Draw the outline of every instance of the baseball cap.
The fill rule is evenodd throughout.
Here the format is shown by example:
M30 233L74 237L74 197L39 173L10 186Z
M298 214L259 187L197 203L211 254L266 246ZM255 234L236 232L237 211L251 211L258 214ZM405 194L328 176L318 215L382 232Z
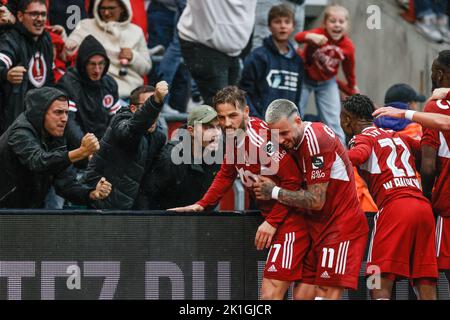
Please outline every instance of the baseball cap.
M217 117L217 113L211 106L205 105L200 105L196 107L189 113L188 118L188 126L193 126L197 123L206 124L210 122L216 118Z
M402 102L406 103L413 102L425 102L427 98L423 95L420 95L410 86L406 84L395 84L388 89L385 95L385 104L396 102Z

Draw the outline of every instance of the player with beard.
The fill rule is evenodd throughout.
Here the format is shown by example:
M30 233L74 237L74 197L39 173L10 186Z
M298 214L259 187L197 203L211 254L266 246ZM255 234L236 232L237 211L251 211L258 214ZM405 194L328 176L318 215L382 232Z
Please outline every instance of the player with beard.
M284 150L278 150L270 140L270 134L266 123L258 118L249 117L249 108L246 103L245 92L234 86L230 86L218 91L213 100L213 105L217 112L219 123L227 138L231 136L234 142L231 150L227 142L227 151L221 168L211 186L201 200L190 206L171 209L180 212L199 212L215 207L232 186L238 174L250 196L255 197L252 188L259 175L270 175L280 185L288 190L299 190L301 179L301 175L295 162ZM292 282L300 281L302 277L303 259L309 246L309 241L303 215L299 209L292 208L270 199L266 201L258 201L257 205L266 219L258 228L255 238L255 244L258 250L270 247L261 288L261 299L283 299L285 294ZM300 286L294 289L294 298L302 297Z
M0 133L6 130L24 109L24 99L26 92L32 89L50 85L54 83L54 78L52 70L53 62L53 48L49 34L44 30L47 13L46 3L45 0L21 0L18 7L17 18L18 21L11 30L1 35L0 40L0 88L1 92L0 96L2 100L0 103L3 107L0 116Z
M450 153L449 149L450 141L450 132L433 129L424 128L421 142L422 154L422 160L421 173L424 195L432 201L433 210L438 216L436 232L436 249L437 253L439 270L444 271L449 282L450 281L450 184L448 181L448 177L450 170ZM435 59L432 66L432 76L433 90L440 88L446 88L450 87L450 50L445 50L440 52L438 58ZM450 116L450 100L442 99L444 100L429 100L424 109L425 112L437 113Z

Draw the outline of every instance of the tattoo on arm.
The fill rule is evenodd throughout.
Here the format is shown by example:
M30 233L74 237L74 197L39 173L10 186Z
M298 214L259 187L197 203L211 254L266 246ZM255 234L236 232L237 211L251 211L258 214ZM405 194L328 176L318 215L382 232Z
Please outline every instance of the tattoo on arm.
M326 200L326 194L328 185L328 181L327 183L316 184L308 186L308 190L291 191L282 189L278 198L280 203L290 206L294 207L298 207L313 210L321 210Z

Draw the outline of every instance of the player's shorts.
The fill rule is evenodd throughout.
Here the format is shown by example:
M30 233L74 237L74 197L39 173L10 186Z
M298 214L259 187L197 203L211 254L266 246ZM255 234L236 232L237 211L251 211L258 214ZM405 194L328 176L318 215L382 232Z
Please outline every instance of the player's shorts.
M450 217L446 216L447 217L438 216L436 228L436 250L437 254L438 266L439 270L446 271L450 271Z
M379 212L375 217L368 253L367 266L367 275L383 273L391 274L401 278L417 279L424 278L437 278L438 274L435 244L435 225L434 218L431 206L427 201L412 197L396 199L390 202L383 208Z
M367 243L367 233L356 238L332 244L319 245L313 245L306 257L304 262L303 277L302 283L320 286L337 287L346 288L356 290L358 286L359 275Z
M270 279L293 282L294 281L299 281L302 279L303 261L310 245L309 236L306 227L306 225L299 230L298 225L292 232L293 228L288 225L284 225L282 224L277 231L272 242L268 255L264 271L264 277Z

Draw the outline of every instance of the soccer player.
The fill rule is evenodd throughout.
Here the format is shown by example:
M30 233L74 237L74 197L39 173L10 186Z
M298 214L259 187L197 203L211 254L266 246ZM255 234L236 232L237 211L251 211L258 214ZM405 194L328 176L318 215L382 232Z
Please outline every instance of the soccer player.
M434 211L438 216L436 232L436 237L438 264L439 269L445 272L448 281L450 281L450 184L448 180L450 169L450 153L449 149L450 139L450 131L446 132L424 128L421 142L422 154L422 159L421 174L424 194L427 198L432 200L432 206ZM445 50L440 52L438 58L434 60L432 67L432 76L433 90L439 88L450 88L450 50ZM424 111L426 112L437 113L450 116L450 101L445 100L430 100L426 105Z
M233 157L227 152L221 168L209 189L202 199L195 204L189 206L171 209L180 212L199 212L209 208L214 208L227 191L232 187L235 180L238 175L251 196L253 195L252 185L257 181L260 174L269 173L282 186L288 190L296 190L300 189L301 174L294 160L283 150L277 150L269 139L270 134L266 123L258 118L249 117L249 108L246 103L245 92L234 86L230 86L218 91L213 100L213 105L217 112L220 125L224 132L228 134L232 133L235 141ZM261 288L261 299L283 299L286 292L292 282L300 281L302 277L303 260L309 247L309 239L303 215L301 210L281 204L269 199L269 201L257 201L257 205L266 219L258 228L255 238L255 244L258 250L270 247ZM300 288L295 288L294 293L294 298L303 296L299 293ZM267 172L267 167L278 167L278 171ZM270 164L263 160L262 154L267 154ZM244 153L244 159L239 159L238 155Z
M434 239L435 235L435 224L431 205L422 193L410 145L419 153L420 145L418 141L406 135L397 134L395 131L374 127L372 114L375 110L373 102L366 96L357 94L348 98L344 103L341 115L341 125L347 138L351 138L349 145L350 149L348 155L353 165L357 167L360 174L367 183L369 190L377 205L379 211L375 217L367 264L367 275L373 274L381 276L381 284L380 288L371 289L372 299L381 300L386 300L390 299L395 280L399 278L407 278L411 280L415 288L415 292L420 300L436 300L436 285L438 274Z
M356 192L353 169L345 150L335 133L326 125L319 123L302 122L296 105L288 100L280 99L271 103L266 112L266 120L271 130L279 130L279 144L292 153L304 175L306 187L298 191L287 190L266 177L261 177L254 189L258 199L265 200L273 198L286 205L301 208L307 211L305 218L312 242L312 246L305 260L302 285L309 289L300 290L306 294L305 298L320 299L340 299L346 288L356 289L361 265L367 241L368 229L366 217L360 208Z

